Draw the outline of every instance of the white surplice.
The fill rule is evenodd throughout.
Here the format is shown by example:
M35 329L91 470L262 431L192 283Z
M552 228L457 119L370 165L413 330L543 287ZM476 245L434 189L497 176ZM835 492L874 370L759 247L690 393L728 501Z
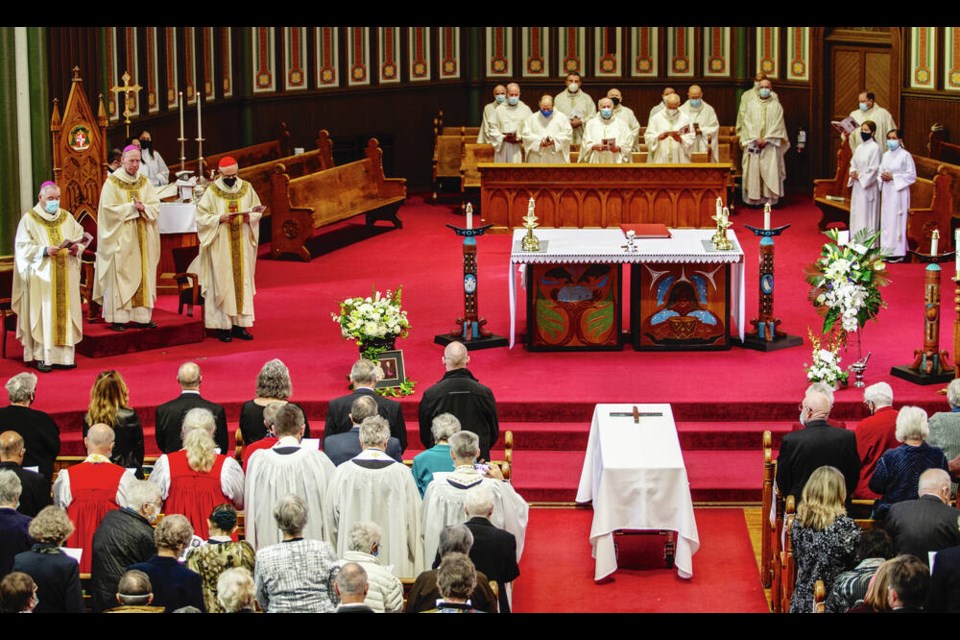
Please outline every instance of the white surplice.
M852 238L861 230L867 229L871 232L876 232L879 222L878 218L879 190L877 179L882 154L879 144L873 138L858 146L851 159L850 166L850 172L856 172L857 177L848 177L848 184L851 188L850 220L849 229ZM857 131L853 133L858 137L861 132Z
M692 107L690 99L680 106L680 111L686 115L689 121L699 126L699 133L694 133L694 142L691 152L708 152L713 162L719 162L718 139L719 121L714 108L702 100L700 108Z
M631 162L631 136L628 125L623 121L612 117L606 120L599 114L585 124L585 130L578 161L586 163L618 163ZM620 151L616 153L609 151L597 151L593 149L594 146L610 139L615 139Z
M573 139L573 130L565 113L555 110L548 119L539 110L524 122L522 138L527 163L569 163L569 156L570 146ZM541 143L548 138L554 141L554 145L546 147L541 147Z
M877 178L880 189L880 214L881 236L880 241L883 252L895 257L905 256L907 249L906 231L908 214L910 206L910 187L916 180L916 168L911 153L901 146L894 150L883 153ZM884 173L890 173L893 179L885 182L880 175Z
M667 109L662 109L651 118L645 131L644 137L648 150L647 162L663 164L670 163L690 163L690 153L693 147L695 136L687 116L678 109L670 116ZM682 131L679 142L671 137L659 139L662 133Z
M519 139L522 134L523 123L532 115L530 108L522 102L512 106L506 103L499 105L496 109L490 126L486 133L487 141L493 145L495 151L494 162L519 163L523 161L522 152L522 143ZM505 134L515 133L518 137L518 143L512 143L505 141Z

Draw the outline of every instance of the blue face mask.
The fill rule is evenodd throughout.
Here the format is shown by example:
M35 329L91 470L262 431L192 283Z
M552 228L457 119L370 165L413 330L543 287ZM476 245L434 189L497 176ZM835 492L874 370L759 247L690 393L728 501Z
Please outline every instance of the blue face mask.
M771 90L767 88L760 88L759 91L759 96L764 99L769 98L771 94Z
M519 96L509 96L507 99L508 104L511 106L516 106L519 102Z
M690 99L689 102L691 107L696 108L700 108L702 105L702 99Z
M541 109L540 111L542 115L546 118L548 118L552 115L553 111L552 109Z
M889 139L886 142L887 148L891 151L895 150L901 146L899 140Z
M47 213L54 214L59 210L60 206L60 200L48 200L45 204L44 208Z
M866 111L868 110L868 106L867 103L863 102L860 102L859 105L859 109L862 111Z
M605 119L609 119L612 115L612 109L608 108L602 108L600 111L601 116Z
M504 94L499 94L495 95L495 101L499 104L503 104L506 100L506 95Z

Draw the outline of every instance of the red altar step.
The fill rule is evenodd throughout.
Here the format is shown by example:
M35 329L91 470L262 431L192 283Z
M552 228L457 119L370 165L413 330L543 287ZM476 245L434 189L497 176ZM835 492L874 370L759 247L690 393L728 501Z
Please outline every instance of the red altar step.
M84 323L84 338L76 347L76 353L92 358L105 357L154 349L161 349L178 345L201 342L206 337L202 318L199 313L192 317L177 314L155 307L152 318L159 325L153 329L130 329L120 332L112 331L107 323Z

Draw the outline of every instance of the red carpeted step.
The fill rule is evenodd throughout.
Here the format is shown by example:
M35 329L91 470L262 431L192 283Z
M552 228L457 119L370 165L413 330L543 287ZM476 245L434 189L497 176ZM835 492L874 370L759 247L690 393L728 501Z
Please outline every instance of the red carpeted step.
M108 323L85 323L83 340L76 347L76 353L93 358L99 358L154 349L160 349L180 345L202 342L206 336L202 319L198 314L192 317L176 314L157 307L152 314L153 320L158 326L152 329L138 329L130 328L121 332L111 330Z

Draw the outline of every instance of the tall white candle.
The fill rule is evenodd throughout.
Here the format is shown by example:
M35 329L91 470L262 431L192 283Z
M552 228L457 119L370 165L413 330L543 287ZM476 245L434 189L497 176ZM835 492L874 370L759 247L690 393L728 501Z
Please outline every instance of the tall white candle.
M184 140L184 113L183 92L181 91L177 93L179 96L178 100L179 106L179 110L180 138Z
M720 215L721 217L723 205L722 204L722 200L720 196L718 196L716 202L716 215L719 219Z
M465 210L466 216L466 229L472 229L473 214L472 205L471 203L467 203Z
M769 203L766 203L764 209L764 229L768 231L771 227L771 208Z
M939 235L933 235L931 239L931 250L930 255L935 258L938 254Z
M202 121L201 110L202 100L200 94L197 94L197 104L198 132L197 137L202 139Z

